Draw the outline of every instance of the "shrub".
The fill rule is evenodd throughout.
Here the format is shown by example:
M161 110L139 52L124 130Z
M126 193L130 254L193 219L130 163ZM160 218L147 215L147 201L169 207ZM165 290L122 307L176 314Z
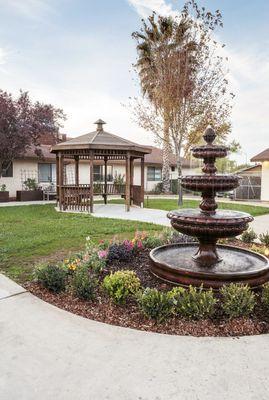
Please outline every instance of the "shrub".
M266 255L266 254L268 250L265 246L259 246L255 244L254 243L251 247L251 251L256 252L262 255Z
M147 288L142 292L138 293L137 297L137 301L140 309L144 315L157 321L158 322L162 322L172 315L173 305L173 301L169 296L167 292L162 292L155 289Z
M143 246L147 249L151 249L157 247L158 247L164 244L164 242L161 237L160 237L156 235L151 235L147 237L143 240Z
M71 283L71 287L74 294L76 296L79 298L87 300L92 300L95 296L95 291L97 287L98 283L97 279L94 275L90 273L90 271L85 268L80 268L75 271Z
M261 297L261 301L265 308L268 309L269 309L269 283L267 283L263 285Z
M190 286L188 290L178 287L173 289L169 293L170 298L172 298L174 307L174 313L182 316L189 319L202 319L207 318L213 315L217 301L211 289L206 291L204 291L202 286L198 289L194 287Z
M241 238L241 240L245 243L252 243L257 237L257 236L253 229L250 229L242 233Z
M105 277L103 283L103 287L108 294L113 300L116 304L124 303L128 297L137 293L140 287L140 281L135 272L127 270L117 271Z
M35 178L27 178L23 183L27 190L37 190L38 188L38 186Z
M269 247L269 232L267 232L259 235L259 240L260 238L261 243L268 247Z
M108 262L111 262L115 260L121 261L130 260L133 254L132 249L129 247L124 243L115 243L111 245L110 245L108 249L108 253L107 256Z
M65 270L62 266L54 265L46 264L48 265L43 265L36 268L35 271L35 276L38 282L44 286L46 288L54 292L59 292L64 290L66 285L67 273L66 268Z
M106 265L106 258L100 256L99 253L100 252L93 252L92 254L88 255L85 256L83 262L84 267L86 267L87 268L93 272L98 274L103 270Z
M247 316L252 313L256 303L255 296L248 286L240 284L231 284L223 287L220 291L222 295L222 307L225 314L232 318L244 316Z

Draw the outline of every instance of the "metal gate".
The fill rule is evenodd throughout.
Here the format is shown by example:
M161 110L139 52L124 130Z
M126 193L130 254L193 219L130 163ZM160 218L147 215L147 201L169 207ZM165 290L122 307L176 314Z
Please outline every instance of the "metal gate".
M261 177L259 176L242 176L242 178L240 181L240 185L239 187L235 189L235 199L240 200L260 200L261 196Z

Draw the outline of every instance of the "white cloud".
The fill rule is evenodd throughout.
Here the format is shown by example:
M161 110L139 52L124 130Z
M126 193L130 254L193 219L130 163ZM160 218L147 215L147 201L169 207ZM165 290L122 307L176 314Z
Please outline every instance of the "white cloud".
M128 0L129 4L133 6L139 15L144 18L151 14L153 10L154 11L162 15L174 15L177 13L173 10L172 5L167 3L163 0Z

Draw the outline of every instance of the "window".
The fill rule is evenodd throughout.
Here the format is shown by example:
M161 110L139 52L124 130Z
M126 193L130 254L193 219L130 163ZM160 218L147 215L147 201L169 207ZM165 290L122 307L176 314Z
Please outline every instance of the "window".
M54 164L53 164L42 163L38 164L38 176L39 182L55 182L56 180L56 165Z
M2 165L2 177L13 177L13 163L11 162L3 162Z
M95 182L98 181L102 181L102 166L100 165L94 165L93 168L93 179Z
M174 172L175 172L175 166L171 166L171 171Z
M93 178L95 182L104 182L104 175L105 169L104 165L94 165L93 168ZM112 168L113 167L108 165L107 168L107 181L110 182L113 180Z
M147 180L150 181L161 181L161 168L155 167L147 167Z

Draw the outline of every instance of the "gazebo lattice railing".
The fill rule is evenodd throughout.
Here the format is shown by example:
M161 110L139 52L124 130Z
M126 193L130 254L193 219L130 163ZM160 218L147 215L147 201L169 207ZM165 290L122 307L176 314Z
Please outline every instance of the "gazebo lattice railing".
M104 199L106 205L108 195L119 195L125 199L126 211L129 211L131 204L142 206L144 199L144 156L152 150L121 138L115 135L108 133L103 130L103 120L97 120L97 131L70 140L66 142L60 143L52 147L52 152L56 153L57 200L60 210L88 211L93 212L93 197L100 194ZM122 160L125 162L126 178L125 184L108 183L107 179L107 168L108 162L113 160ZM75 171L75 184L65 184L64 179L64 166L66 161L74 161ZM80 184L79 179L79 164L80 160L89 161L89 184ZM95 183L93 177L93 167L96 162L100 165L103 160L104 166L104 183ZM134 159L140 159L141 171L141 185L134 185Z

